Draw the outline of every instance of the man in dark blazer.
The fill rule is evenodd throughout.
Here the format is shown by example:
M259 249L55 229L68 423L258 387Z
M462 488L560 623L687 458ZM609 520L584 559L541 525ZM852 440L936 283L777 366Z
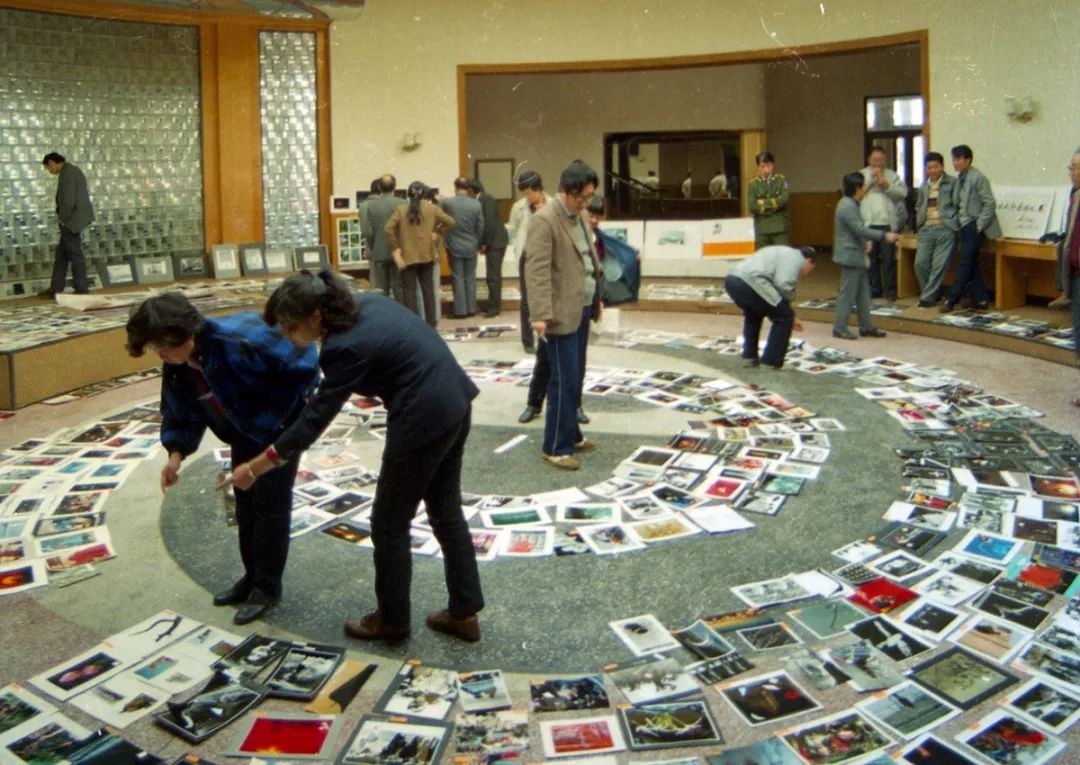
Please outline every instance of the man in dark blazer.
M997 238L1001 236L1001 230L996 218L996 203L987 177L972 166L973 154L970 147L962 144L952 148L951 152L954 169L957 173L957 182L953 192L958 212L960 252L955 280L946 302L940 310L944 313L950 312L960 300L969 287L972 304L977 310L989 307L989 295L980 269L979 252L985 238Z
M43 164L50 174L59 175L56 194L56 207L60 228L60 240L56 250L50 288L39 294L44 297L52 297L64 291L69 262L71 267L75 293L86 294L89 290L85 259L82 249L81 233L95 218L85 175L77 166L66 161L63 156L53 151L44 157Z
M486 276L485 278L488 290L488 298L484 317L491 318L498 316L501 311L502 262L509 242L509 236L498 207L498 202L492 194L486 192L481 182L477 179L470 179L470 187L482 210L484 225L479 251L485 255Z
M469 195L469 179L462 177L454 179L455 195L441 200L440 207L455 220L455 226L446 233L445 244L450 256L453 297L453 314L455 318L473 316L477 311L476 286L476 263L484 226L484 217L480 203Z
M403 287L401 273L392 260L391 251L385 231L386 224L396 208L405 204L405 200L395 196L396 180L393 175L385 174L378 180L379 194L370 198L365 202L366 208L362 226L362 231L366 245L371 253L372 285L385 295L392 296L395 301L404 304Z
M944 158L938 152L929 152L925 158L925 178L918 191L916 206L916 225L918 233L918 241L914 267L921 291L917 307L926 308L935 305L939 300L944 276L955 248L957 232L959 228L956 203L954 197L955 179L944 172Z
M833 331L833 337L852 340L857 337L847 329L852 307L857 308L859 337L883 337L887 333L874 327L870 314L870 292L867 266L869 258L866 246L868 242L885 240L891 243L900 238L896 232L879 230L867 226L862 217L859 204L866 191L862 171L856 171L843 176L843 196L836 208L833 253L833 261L841 266L841 282L837 299Z
M602 273L591 231L583 214L598 185L598 175L588 164L578 161L570 164L561 175L559 192L555 199L537 211L529 223L525 248L525 275L531 324L539 341L547 343L550 370L542 458L557 468L573 471L581 467L574 453L592 451L597 446L582 436L577 415L577 392L581 371L579 366L590 317L598 322L601 309L596 281Z

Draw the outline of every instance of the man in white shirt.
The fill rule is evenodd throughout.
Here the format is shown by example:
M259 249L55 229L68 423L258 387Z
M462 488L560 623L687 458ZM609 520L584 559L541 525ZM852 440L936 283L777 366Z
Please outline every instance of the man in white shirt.
M524 273L525 244L528 224L534 214L551 199L544 191L541 176L536 171L527 170L518 178L517 187L524 195L512 206L508 224L519 266L520 314L521 338L524 350L529 353L535 352L534 334L530 324L527 303L527 296Z
M709 181L708 188L709 193L712 198L723 198L728 196L727 190L728 186L727 177L721 170L717 170L713 178Z
M886 155L883 149L874 146L868 157L868 165L861 170L866 191L860 204L860 211L864 222L869 228L885 232L898 232L903 222L903 205L909 189L896 172L886 166ZM872 298L886 297L890 302L895 301L897 289L895 245L886 239L872 242L870 253L869 282Z

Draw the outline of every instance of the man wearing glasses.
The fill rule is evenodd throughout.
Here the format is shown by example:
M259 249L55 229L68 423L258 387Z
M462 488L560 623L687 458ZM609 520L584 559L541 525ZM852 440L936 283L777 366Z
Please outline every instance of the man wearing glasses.
M589 319L599 321L601 307L596 286L601 274L601 268L584 213L598 185L598 175L588 164L575 160L561 174L559 192L554 200L537 211L528 225L525 250L525 276L531 325L539 341L547 343L550 367L542 458L558 469L575 470L581 466L574 454L594 450L596 445L582 436L577 417L577 388L580 377L581 347L587 337Z

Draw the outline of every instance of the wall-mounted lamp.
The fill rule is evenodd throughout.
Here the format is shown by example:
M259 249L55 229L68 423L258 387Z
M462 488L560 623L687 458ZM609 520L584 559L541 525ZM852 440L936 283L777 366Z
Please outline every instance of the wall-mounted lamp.
M403 138L402 149L405 151L413 151L419 148L422 144L422 133L405 133Z
M1025 123L1030 122L1035 115L1035 105L1033 100L1029 97L1016 98L1008 95L1005 99L1005 107L1006 115L1011 119L1018 122Z

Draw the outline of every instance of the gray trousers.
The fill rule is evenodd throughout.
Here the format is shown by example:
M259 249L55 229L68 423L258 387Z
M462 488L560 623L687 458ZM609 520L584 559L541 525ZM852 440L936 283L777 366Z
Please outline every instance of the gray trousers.
M450 258L453 298L453 316L458 317L472 315L477 312L476 277L477 257L457 257L452 252Z
M955 250L956 234L946 226L941 224L921 228L918 233L917 253L914 262L914 268L920 287L920 298L923 302L936 303L940 297L943 279Z
M870 331L874 329L870 313L870 289L867 269L861 266L855 267L841 266L841 281L836 304L836 310L834 320L834 331L842 333L847 331L849 318L853 308L857 311L859 331Z
M401 274L393 260L372 261L371 272L372 286L387 296L392 296L396 302L404 303L404 295Z

